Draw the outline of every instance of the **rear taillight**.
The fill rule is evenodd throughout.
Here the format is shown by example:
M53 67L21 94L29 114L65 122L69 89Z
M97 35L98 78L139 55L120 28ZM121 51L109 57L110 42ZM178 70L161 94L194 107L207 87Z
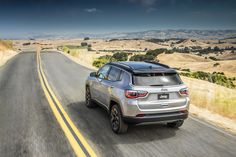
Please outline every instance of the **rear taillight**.
M130 90L126 90L125 92L125 96L128 98L133 99L143 97L144 97L149 93L146 91L142 91Z
M184 88L179 91L180 95L184 96L188 96L189 94L189 92L187 88Z

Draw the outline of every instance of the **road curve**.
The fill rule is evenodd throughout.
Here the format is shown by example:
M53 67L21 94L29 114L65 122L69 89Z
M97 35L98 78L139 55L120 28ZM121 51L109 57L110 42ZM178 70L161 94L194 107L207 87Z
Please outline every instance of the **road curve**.
M236 156L236 139L234 135L230 136L211 127L190 118L186 120L185 124L179 129L171 129L161 125L134 126L130 127L128 133L123 135L117 135L112 132L109 125L109 121L106 113L102 108L89 109L84 106L85 81L91 70L75 63L63 55L57 52L45 52L41 54L43 68L50 85L54 92L66 111L98 156L150 156L173 157L200 157L204 156L211 157L232 157Z
M128 133L123 135L116 135L111 131L108 118L106 112L100 108L89 109L84 106L84 87L86 78L91 71L84 67L75 63L63 55L57 52L45 52L41 54L43 68L50 85L63 107L74 123L86 139L89 144L98 156L141 156L180 157L200 157L204 156L211 157L232 157L236 156L236 137L233 135L230 136L204 124L189 118L183 126L179 129L172 129L168 128L163 125L139 126L134 126L130 127ZM52 112L46 99L38 77L35 52L24 52L16 56L12 59L4 66L0 68L0 156L8 157L17 156L46 156L44 157L76 156L72 148Z
M42 157L75 156L73 151L51 111L40 84L37 71L36 60L36 52L25 52L19 54L9 61L7 64L0 68L0 140L0 156L7 157L18 157L22 156L26 157L28 156L32 157L33 156Z

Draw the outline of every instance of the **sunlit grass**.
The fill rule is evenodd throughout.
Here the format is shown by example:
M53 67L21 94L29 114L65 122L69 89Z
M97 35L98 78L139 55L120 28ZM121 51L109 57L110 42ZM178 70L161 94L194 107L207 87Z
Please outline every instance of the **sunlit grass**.
M191 103L192 104L199 107L204 108L208 110L226 117L236 120L236 91L235 89L231 89L217 85L210 83L206 81L199 80L190 78L182 77L184 81L187 85L189 87Z
M0 40L0 50L14 49L13 48L13 42L9 40Z

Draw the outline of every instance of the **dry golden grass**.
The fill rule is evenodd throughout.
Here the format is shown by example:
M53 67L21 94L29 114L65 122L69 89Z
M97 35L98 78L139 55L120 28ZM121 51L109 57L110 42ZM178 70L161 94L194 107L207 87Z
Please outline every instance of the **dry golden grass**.
M189 47L200 46L204 48L210 47L208 46L210 45L206 43L199 40L188 39L186 40L181 43L175 45L175 47Z
M6 40L0 40L0 51L10 50L13 49L13 45L12 41Z
M0 40L0 66L1 66L8 60L16 54L16 52L11 49L13 49L13 45L12 41Z
M199 107L204 108L208 110L226 117L236 120L236 91L235 89L231 89L211 83L204 81L191 78L183 77L181 77L188 87L190 92L191 104L193 104Z
M95 50L123 50L144 51L146 48L149 49L167 48L168 49L170 48L169 45L162 45L150 42L148 42L144 40L119 40L106 42L105 40L98 40L92 44L92 48Z
M226 76L231 77L235 77L236 75L236 60L230 60L218 61L214 61L207 59L206 59L203 57L192 54L172 53L174 54L162 54L158 55L157 59L162 63L164 63L169 65L172 67L180 68L189 69L192 71L196 71L215 72L213 71L220 72L224 72ZM219 63L219 65L218 66L214 66L215 63Z
M159 55L158 54L157 58L160 62L164 62L170 64L172 63L173 64L176 62L208 62L212 60L206 59L204 57L192 54L183 53L179 53L167 54L164 53Z

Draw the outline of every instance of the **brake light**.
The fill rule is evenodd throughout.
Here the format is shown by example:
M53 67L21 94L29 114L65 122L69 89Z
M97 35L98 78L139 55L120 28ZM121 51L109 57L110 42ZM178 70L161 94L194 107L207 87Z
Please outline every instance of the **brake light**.
M128 98L133 99L143 97L144 97L149 93L146 91L142 91L130 90L126 90L125 92L125 96Z
M189 92L187 88L184 88L179 91L180 95L184 96L188 96L189 94Z

